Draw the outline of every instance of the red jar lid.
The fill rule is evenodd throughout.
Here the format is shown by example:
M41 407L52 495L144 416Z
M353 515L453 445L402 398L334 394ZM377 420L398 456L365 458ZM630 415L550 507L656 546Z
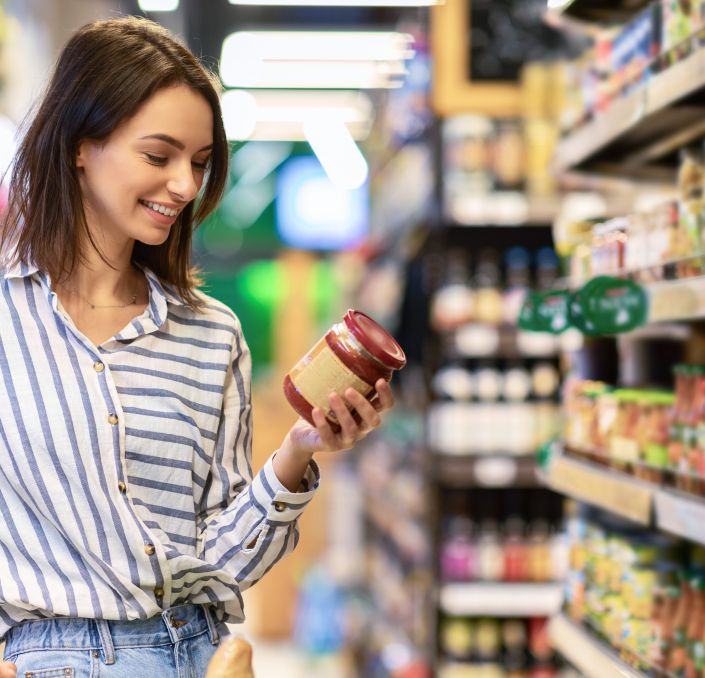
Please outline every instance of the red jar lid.
M376 322L360 311L349 309L343 319L348 329L370 354L385 365L394 369L401 369L406 363L406 357L403 350L394 338Z

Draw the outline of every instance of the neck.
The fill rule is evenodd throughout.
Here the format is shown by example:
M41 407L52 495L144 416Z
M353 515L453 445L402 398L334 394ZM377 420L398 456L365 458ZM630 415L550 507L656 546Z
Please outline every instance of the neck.
M84 249L84 254L69 278L60 285L61 289L97 304L125 303L136 293L139 297L143 297L144 275L131 263L133 240L129 244L116 253L105 254L105 261L91 245Z

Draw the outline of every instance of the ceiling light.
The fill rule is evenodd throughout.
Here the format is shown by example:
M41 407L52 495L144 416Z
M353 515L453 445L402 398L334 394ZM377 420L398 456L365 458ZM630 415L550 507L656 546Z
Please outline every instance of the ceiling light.
M413 56L413 36L394 32L312 31L246 31L231 34L223 42L220 64L221 77L226 86L252 88L321 88L354 89L379 88L400 86L406 73L405 61Z
M352 91L244 90L231 90L224 93L221 101L227 136L232 140L305 140L304 125L309 120L325 119L338 121L345 126L353 139L365 139L369 133L373 118L374 110L371 100L365 93Z
M392 7L408 7L429 6L441 4L442 0L229 0L230 4L237 5L282 6L288 5L293 6L369 6Z
M179 6L179 0L138 0L140 10L147 12L164 12L177 10Z
M368 167L366 161L346 127L341 121L325 117L311 118L304 123L305 136L330 180L336 186L345 190L354 190L361 187L365 183L368 173Z

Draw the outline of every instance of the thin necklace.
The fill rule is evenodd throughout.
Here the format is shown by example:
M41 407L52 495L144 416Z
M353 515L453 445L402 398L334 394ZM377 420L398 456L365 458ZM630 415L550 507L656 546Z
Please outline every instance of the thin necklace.
M95 304L91 302L80 294L77 290L72 288L68 290L76 296L89 305L91 309L106 309L111 308L115 309L120 308L125 308L132 305L136 303L137 296L137 292L133 293L130 301L124 304L115 304L105 305Z

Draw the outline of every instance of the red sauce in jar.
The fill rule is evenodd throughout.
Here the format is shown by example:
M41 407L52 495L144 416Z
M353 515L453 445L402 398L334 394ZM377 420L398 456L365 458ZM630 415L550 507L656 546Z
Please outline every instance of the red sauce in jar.
M328 398L333 391L342 396L347 389L352 387L371 401L376 395L374 384L381 378L389 382L394 371L402 368L406 363L405 354L394 338L366 314L350 309L345 315L342 322L336 323L292 369L284 379L284 395L297 413L313 425L311 414L313 407L319 407L326 415L333 429L337 431L339 427L334 413L330 411Z

